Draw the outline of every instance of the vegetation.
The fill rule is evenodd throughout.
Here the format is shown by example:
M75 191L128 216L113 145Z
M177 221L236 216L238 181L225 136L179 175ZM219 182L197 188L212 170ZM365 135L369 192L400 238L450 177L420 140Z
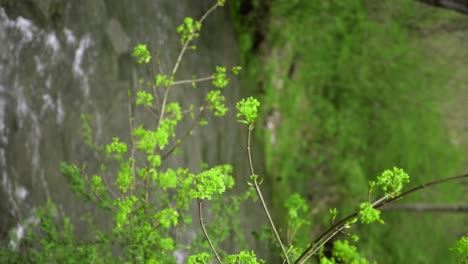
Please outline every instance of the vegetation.
M271 1L237 1L235 14L244 67L250 85L256 86L262 94L264 125L259 134L265 141L268 174L274 184L275 209L283 210L283 199L295 191L306 197L316 210L312 214L311 234L320 231L319 225L329 225L321 213L329 207L343 208L344 213L350 212L365 191L366 183L383 170L396 165L405 168L415 184L455 174L460 169L458 153L449 141L442 124L440 105L450 97L451 89L446 86L450 65L434 63L422 50L414 34L414 28L430 24L440 13L432 10L428 16L415 1L400 0L396 1L290 1L275 0ZM446 250L463 229L464 216L409 215L396 212L384 212L388 225L367 227L360 231L360 248L366 256L383 263L404 263L409 262L426 263L453 262L454 257ZM420 194L417 200L455 202L462 198L463 187L457 183ZM287 226L287 219L283 218L282 225ZM413 245L422 245L418 251Z
M185 136L177 136L174 131L181 122L191 123L185 134L189 136L194 126L206 124L205 111L222 118L227 112L223 90L229 83L228 74L238 74L241 68L218 66L212 75L185 80L176 80L178 68L186 52L196 48L194 44L208 15L225 2L218 0L200 19L186 18L177 30L181 37L181 51L170 72L162 72L140 79L141 88L135 93L129 92L129 143L115 137L108 145L94 145L88 116L82 117L85 142L106 158L99 172L89 172L85 167L62 162L61 170L76 195L103 211L113 222L107 227L98 227L92 214L87 220L90 231L85 238L77 238L69 218L58 216L56 208L51 200L36 213L39 223L23 223L27 228L27 236L21 241L12 237L12 243L0 252L0 262L9 263L176 263L175 250L183 250L189 253L185 263L264 263L259 253L245 248L234 254L220 244L233 233L239 233L235 220L240 203L248 199L259 200L270 223L263 234L256 234L272 243L278 263L305 263L315 256L320 263L373 263L381 257L388 258L393 256L380 252L370 254L395 242L387 232L380 208L425 188L468 177L468 175L445 177L451 174L449 159L456 156L451 151L440 153L445 147L441 130L437 130L435 88L421 87L412 74L424 74L414 61L406 58L409 45L398 27L382 34L379 23L371 23L360 0L347 3L314 1L272 1L271 18L282 17L293 20L292 25L283 21L279 26L293 25L280 31L272 27L269 37L273 46L279 42L284 49L272 46L272 54L281 60L268 61L262 73L269 77L265 97L266 110L261 110L259 101L251 96L236 103L237 121L244 125L248 134L246 153L249 161L250 177L247 183L251 188L244 193L233 195L225 193L235 185L232 166L228 164L205 168L198 174L181 167L167 168L165 161L183 142ZM274 218L262 193L263 175L256 175L251 156L251 139L260 111L279 111L283 117L282 126L270 131L268 141L277 132L276 138L268 152L270 175L279 180L273 186L275 193L275 209L279 211L284 203L287 213L279 214L279 222ZM184 83L195 83L211 82L212 88L206 95L204 104L185 106L169 101L169 93L174 86ZM141 67L151 67L151 62L158 59L143 43L135 47L133 55ZM200 232L190 244L179 235L187 231L192 222L191 203L196 202ZM405 191L405 185L411 180L408 172L418 175L437 172L433 180L411 177L424 184ZM450 249L464 262L467 254L466 236ZM379 246L360 242L360 248L369 247L361 254L354 244L360 237L378 238ZM395 40L383 61L376 49L385 45L387 38ZM152 123L137 115L132 103L154 115ZM315 10L314 27L298 25L306 21L305 10ZM309 206L319 199L329 199L326 194L333 186L336 199L318 206ZM349 208L339 212L335 207L317 217L315 211L334 204ZM327 219L330 227L320 234L316 233L321 219ZM205 222L204 213L207 209L217 216L210 224ZM376 230L364 228L362 234L357 234L361 226L378 222ZM422 146L427 144L431 147L426 150L428 160L421 159ZM286 37L291 37L292 43L300 43L299 47L286 45ZM431 128L421 131L418 138L413 137L413 129ZM323 23L331 17L336 21L328 26ZM394 167L391 163L407 166L407 170ZM303 4L303 11L296 13L298 8L297 4ZM332 241L333 246L329 253L326 245ZM398 255L390 261L401 262ZM457 198L457 191L452 191L453 198ZM404 221L397 228L404 230ZM203 207L208 200L210 208ZM425 228L425 222L416 228ZM303 198L310 196L312 203ZM317 31L317 35L305 35ZM366 175L378 175L375 179Z

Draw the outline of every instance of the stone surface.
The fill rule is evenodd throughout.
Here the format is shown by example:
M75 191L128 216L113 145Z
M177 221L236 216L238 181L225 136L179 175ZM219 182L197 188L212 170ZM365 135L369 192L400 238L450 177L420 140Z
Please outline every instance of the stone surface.
M110 19L107 25L106 32L109 39L116 53L119 54L125 53L129 51L129 48L130 40L126 33L124 31L121 25L118 21L114 19Z

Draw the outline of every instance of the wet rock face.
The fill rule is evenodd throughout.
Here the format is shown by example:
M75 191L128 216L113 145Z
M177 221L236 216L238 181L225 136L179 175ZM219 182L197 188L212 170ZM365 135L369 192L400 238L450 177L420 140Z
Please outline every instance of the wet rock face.
M0 0L0 97L0 234L4 240L6 232L16 225L18 212L24 219L49 196L58 204L59 208L73 219L77 219L90 208L77 201L70 191L59 171L59 163L63 160L80 164L86 163L91 172L98 167L96 155L87 148L81 135L80 113L93 115L92 124L97 145L109 142L114 135L128 140L127 91L136 89L137 77L145 72L137 67L130 56L132 47L138 43L148 43L151 50L161 52L161 64L166 71L173 65L179 50L179 39L175 30L185 16L199 17L211 5L213 1L182 1L176 4L171 0L147 0L143 1L103 0L62 1L56 0L32 1ZM170 166L184 166L197 170L202 161L211 165L230 163L237 167L236 173L241 177L248 174L244 152L245 133L235 121L234 104L240 97L241 92L237 81L233 80L225 94L230 112L227 118L221 119L207 116L208 126L196 129L181 149L185 155L178 155L169 161ZM237 54L232 26L229 22L226 10L218 10L207 21L204 30L209 32L198 40L196 53L189 53L176 78L189 78L193 75L206 76L211 74L216 65L232 66L237 64ZM170 99L180 101L184 105L203 103L206 86L195 89L189 86L174 88Z

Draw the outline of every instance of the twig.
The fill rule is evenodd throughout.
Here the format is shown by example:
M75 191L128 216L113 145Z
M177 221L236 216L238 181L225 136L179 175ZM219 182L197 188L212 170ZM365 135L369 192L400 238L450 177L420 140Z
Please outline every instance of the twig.
M430 204L401 204L399 205L391 204L382 207L382 210L402 210L410 212L415 212L419 213L424 212L445 212L464 213L468 212L468 205L466 204L460 204L456 205L450 204L438 204L434 205Z
M186 80L176 81L172 83L171 82L171 86L180 85L180 84L195 83L206 81L212 80L215 78L212 76L208 76L210 77L205 77L201 78Z
M207 232L205 226L203 219L202 208L202 200L199 198L197 198L198 203L199 207L199 216L200 224L202 228L202 230L213 252L218 262L218 263L222 264L222 262Z
M175 75L179 67L181 61L186 51L188 46L192 39L190 36L185 42L175 64L170 76L171 80ZM168 96L170 89L171 86L168 86L164 94L163 101L161 106L161 110L160 117L158 123L158 129L160 124L164 117L165 108L167 101ZM208 15L218 7L218 3L217 3L211 7L202 17L199 21L200 25L205 20Z
M257 194L259 197L263 207L274 233L279 244L282 250L285 257L286 263L290 264L290 261L286 250L277 231L277 230L270 214L268 208L264 199L257 180L256 177L253 177L253 181ZM254 126L252 123L249 127L248 132L248 136L247 149L251 176L255 176L253 165L251 154L251 131L253 130Z
M295 262L295 264L299 264L303 263L308 259L314 254L316 253L316 249L318 242L321 242L326 236L328 240L336 234L335 230L342 229L347 222L358 215L359 211L349 215L338 222L320 235L301 255ZM433 185L437 185L446 182L455 180L459 180L464 178L468 178L468 172L467 174L456 176L446 178L429 182L418 186L407 191L390 199L386 200L378 200L381 202L377 204L374 203L373 208L379 208L383 206L406 196L421 189L426 188ZM328 235L334 232L330 238Z

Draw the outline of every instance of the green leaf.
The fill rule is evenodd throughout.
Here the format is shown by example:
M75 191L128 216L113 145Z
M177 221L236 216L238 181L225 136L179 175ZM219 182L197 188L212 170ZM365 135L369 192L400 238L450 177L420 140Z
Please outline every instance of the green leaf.
M452 248L449 250L455 253L461 257L460 263L468 263L468 236L466 235L458 239L456 247Z
M178 219L179 215L177 211L175 209L171 208L167 208L162 210L155 214L154 219L159 222L162 227L168 229L172 226L174 226L174 227L178 225Z
M197 253L199 254L189 256L187 260L186 264L208 264L210 259L210 255L208 253L204 252L200 253Z
M409 175L400 168L394 167L393 171L389 170L385 170L381 175L377 177L377 185L381 186L382 189L389 198L392 198L398 195L401 191L405 183L409 183L410 179Z
M256 99L252 97L248 97L247 99L243 99L236 104L236 108L238 112L236 116L237 117L239 122L249 124L247 125L253 124L258 114L258 108L260 104L260 102Z
M133 50L132 56L138 58L138 63L140 64L145 63L149 63L151 60L151 56L146 44L139 44L135 47L134 48L134 52Z
M147 106L152 107L154 98L152 94L145 91L138 91L137 94L136 104L139 105L143 104Z
M231 71L236 75L238 75L242 69L242 67L240 66L236 66L232 67Z
M336 240L333 244L332 254L334 261L331 263L335 263L336 260L339 263L346 263L365 264L369 264L368 260L361 256L357 250L358 249L354 246L350 245L348 241Z
M221 91L217 90L211 90L207 95L205 100L209 103L208 108L213 111L215 116L223 116L227 113L228 109L224 104L225 98L221 93Z
M382 224L384 223L382 219L380 217L380 211L372 207L372 206L373 205L368 202L364 202L366 203L361 203L360 208L359 215L361 219L361 223L366 224L368 224L376 221Z
M225 263L230 264L255 264L264 263L261 261L259 262L254 252L252 251L250 252L242 250L239 254L235 254L227 256L225 260Z
M126 153L128 149L127 150L127 146L124 142L120 142L119 138L115 137L112 138L112 143L111 143L107 145L105 150L107 155L115 159L120 160L122 159L122 154Z
M224 165L222 166L217 166L203 172L195 176L196 184L196 189L191 190L190 194L192 198L196 198L205 199L211 200L214 194L221 194L234 186L234 180L232 176L232 166L228 165Z
M229 81L226 74L226 67L216 66L216 72L213 76L213 80L212 83L215 87L222 88L226 87L228 85Z

